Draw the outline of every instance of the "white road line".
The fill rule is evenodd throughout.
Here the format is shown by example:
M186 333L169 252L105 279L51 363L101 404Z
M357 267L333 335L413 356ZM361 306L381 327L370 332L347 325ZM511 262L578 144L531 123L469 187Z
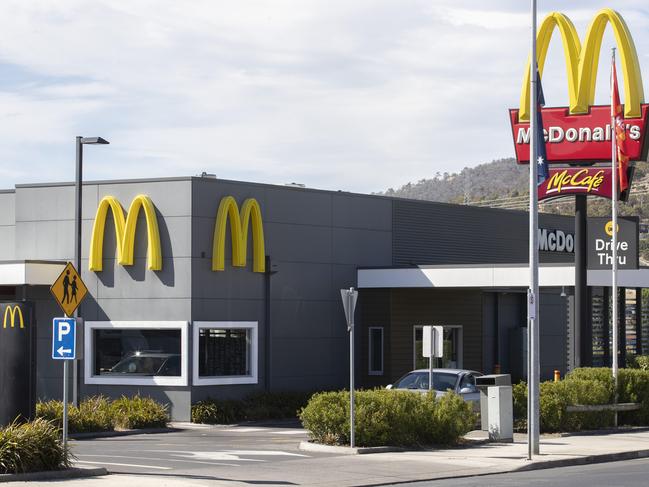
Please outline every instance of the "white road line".
M242 465L227 463L221 463L209 462L194 460L186 460L174 458L169 458L164 460L171 462L205 464L209 465L230 466L237 467ZM91 457L100 458L133 458L132 456L112 455L85 454L78 456L85 458ZM161 461L163 459L159 457L136 457L141 460Z
M280 435L296 435L305 434L308 432L305 430L287 430L289 431L285 431L273 432Z
M164 467L147 465L131 464L119 463L99 462L79 461L74 462L76 463L96 465L103 465L122 466L126 467L145 468L164 470L172 470L172 467Z
M229 432L246 433L253 432L268 431L267 429L263 428L241 427L236 427L234 428L227 428L219 429L219 431Z

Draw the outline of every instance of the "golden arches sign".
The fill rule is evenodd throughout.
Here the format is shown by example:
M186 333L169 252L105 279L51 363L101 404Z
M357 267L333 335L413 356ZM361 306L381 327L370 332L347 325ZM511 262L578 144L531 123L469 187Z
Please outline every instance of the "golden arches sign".
M4 312L3 321L3 328L7 328L7 322L9 322L11 328L14 328L16 319L17 316L19 320L19 325L22 330L24 327L24 319L22 311L19 305L7 305Z
M147 261L149 270L161 270L162 264L161 246L156 212L151 199L145 195L137 195L132 201L125 219L123 207L114 196L105 196L99 204L93 226L90 245L89 270L97 272L103 270L103 247L105 224L109 208L113 216L117 246L117 254L118 262L122 265L132 265L134 260L134 250L137 221L140 210L144 210L147 229L148 242Z
M246 267L248 228L252 224L253 254L253 272L265 273L265 250L263 226L260 207L257 201L251 198L245 200L240 211L235 199L230 195L222 199L219 205L214 232L213 244L212 271L223 271L225 259L226 227L229 219L232 248L232 265L238 267Z
M606 7L597 13L589 26L582 46L573 23L564 14L557 12L550 13L542 22L537 34L537 60L540 74L542 74L549 44L555 28L560 32L564 51L570 104L569 109L570 114L586 114L594 101L599 56L605 27L610 24L613 30L620 56L621 65L624 77L625 111L625 118L636 118L641 116L641 105L644 101L644 96L641 73L637 54L633 40L626 24L620 14ZM519 121L529 121L530 109L530 61L528 60L524 77L520 102Z

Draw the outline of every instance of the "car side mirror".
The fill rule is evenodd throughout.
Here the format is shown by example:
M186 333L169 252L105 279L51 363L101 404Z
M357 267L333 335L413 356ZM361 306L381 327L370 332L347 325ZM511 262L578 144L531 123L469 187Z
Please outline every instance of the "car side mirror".
M459 392L461 394L466 394L473 393L477 392L477 388L473 386L467 386L462 388L461 388Z
M388 390L392 389L393 388L393 384L388 384L385 388Z

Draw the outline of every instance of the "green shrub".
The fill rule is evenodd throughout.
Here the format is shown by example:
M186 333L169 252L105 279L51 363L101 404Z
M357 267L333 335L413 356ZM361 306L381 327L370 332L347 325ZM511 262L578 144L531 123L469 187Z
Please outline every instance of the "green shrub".
M406 446L436 444L452 444L457 442L461 436L472 429L476 418L470 405L451 392L438 399L432 394L422 394L405 391L396 391L377 389L356 392L356 442L358 446L376 446L387 445ZM313 441L326 444L349 444L349 391L319 393L314 395L300 414L300 418Z
M165 427L169 419L165 405L163 405L148 397L142 397L137 395L131 398L124 396L114 401L111 405L111 409L115 428L120 429L126 429L157 428Z
M258 420L296 418L299 412L307 403L312 393L294 392L280 392L278 393L259 393L240 400L224 400L208 398L192 405L192 421L197 423L218 424L228 424L245 420Z
M637 355L635 356L629 356L627 363L629 368L642 370L649 371L649 355Z
M641 409L637 411L621 412L619 416L619 424L625 424L645 426L649 425L649 371L640 369L620 369L618 377L618 386L619 402L625 402L640 403Z
M305 407L300 413L300 419L303 425L309 432L310 437L316 442L326 444L342 444L349 443L349 432L350 428L349 417L349 395L343 391L336 392L324 392L314 394Z
M124 397L112 402L102 395L87 398L81 401L78 408L69 403L68 410L68 432L76 433L110 431L116 428L121 429L134 429L152 427L164 427L168 419L165 406L149 398L142 398L138 396L129 399ZM62 428L63 406L62 401L39 402L36 406L36 416L54 423L58 428Z
M236 422L243 419L242 411L239 401L216 400L209 398L192 405L191 412L191 420L196 423L215 424L228 424Z
M544 382L540 384L540 428L542 432L559 432L578 431L586 429L596 429L613 425L613 413L609 411L593 412L567 412L567 406L576 405L609 404L610 390L608 384L596 380L578 379L573 377L557 382ZM527 385L524 381L513 386L513 403L516 430L526 430L527 400Z
M0 473L4 474L11 473L21 473L62 469L70 466L68 455L60 440L60 430L53 424L43 419L37 418L32 422L20 424L15 422L7 427L0 429Z
M84 399L76 409L71 403L68 407L68 431L71 433L77 433L103 431L108 431L113 429L113 422L108 399L103 396L96 396ZM36 416L52 422L60 428L62 427L63 405L61 401L52 401L41 402L36 405Z
M609 397L608 401L612 403L614 397L613 376L610 368L602 367L584 367L580 368L577 368L566 375L565 380L581 379L586 380L593 380L604 384L609 392Z

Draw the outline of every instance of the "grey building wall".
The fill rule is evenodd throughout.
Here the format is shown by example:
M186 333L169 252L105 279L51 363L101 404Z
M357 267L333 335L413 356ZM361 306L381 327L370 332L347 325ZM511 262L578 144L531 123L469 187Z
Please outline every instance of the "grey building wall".
M81 385L81 395L100 393L110 395L141 393L169 403L174 419L189 419L190 404L206 397L236 397L262 390L328 389L346 387L348 379L348 338L338 290L355 285L358 266L488 262L524 262L527 257L526 213L392 199L384 197L200 178L169 179L97 182L84 184L83 209L82 276L90 291L80 310L85 320L166 321L258 321L259 342L259 384L223 386L129 386ZM29 259L72 260L74 235L74 188L71 184L21 185L14 191L0 192L0 260ZM143 212L137 228L134 266L126 267L116 263L116 241L110 212L105 227L103 272L88 271L89 240L98 202L106 195L115 196L126 210L137 194L148 194L157 209L164 265L160 272L146 269L147 238ZM213 234L218 205L224 196L233 196L240 205L249 196L258 199L263 217L266 253L271 264L266 274L252 273L252 248L248 249L248 266L233 269L228 237L224 272L211 271ZM42 398L61 398L61 365L51 361L51 317L60 314L46 287L29 288L27 297L35 301L39 352L39 393ZM465 362L478 369L483 360L480 350L481 294L472 292L472 329L470 354L465 351ZM571 231L571 218L541 217L549 227ZM464 299L460 293L455 300L442 299L437 306L461 307ZM396 328L387 330L386 341L400 337ZM392 296L389 311L394 315L401 306ZM357 340L359 356L366 356L363 340ZM403 366L388 368L391 375L403 373ZM367 318L375 322L381 318L370 313ZM397 347L386 356L396 355Z
M283 187L197 178L193 180L193 243L194 247L192 319L201 321L252 320L259 322L259 385L197 386L193 391L194 401L208 396L228 397L268 387L274 391L328 389L344 387L347 380L348 361L346 328L341 306L339 290L356 284L357 265L390 265L392 256L391 201L383 198ZM246 198L255 198L259 202L263 217L266 253L272 263L266 275L252 272L252 248L248 249L248 266L244 268L231 268L231 252L227 238L225 271L211 272L212 241L218 205L224 196L233 196L240 206ZM270 379L265 368L269 354ZM268 285L270 301L265 300Z
M528 261L528 216L527 212L407 200L395 199L393 205L393 265L400 266L417 265L491 263L522 263ZM574 218L556 215L540 214L539 219L539 226L543 228L574 233ZM566 263L574 261L574 253L540 252L540 262L549 262Z
M15 260L15 191L10 190L8 191L0 191L0 254L3 260Z
M80 308L80 314L87 321L120 320L131 321L176 320L191 321L191 180L144 181L84 184L83 193L82 252L81 276L90 291ZM70 184L17 186L15 194L15 259L73 260L74 242L74 187ZM151 197L157 212L163 259L162 271L149 271L146 264L147 244L146 227L142 210L137 224L134 266L120 266L116 260L116 242L112 215L110 211L106 222L103 252L103 272L88 271L88 261L90 237L97 207L102 198L108 195L116 197L126 211L137 194L145 194ZM51 360L51 318L61 314L47 288L41 286L28 289L27 298L36 302L36 313L38 344L38 393L41 398L62 398L62 365ZM177 419L189 420L190 387L176 387L83 385L83 370L79 370L81 377L80 392L81 396L101 393L113 397L136 392L164 401L170 405L172 415Z

